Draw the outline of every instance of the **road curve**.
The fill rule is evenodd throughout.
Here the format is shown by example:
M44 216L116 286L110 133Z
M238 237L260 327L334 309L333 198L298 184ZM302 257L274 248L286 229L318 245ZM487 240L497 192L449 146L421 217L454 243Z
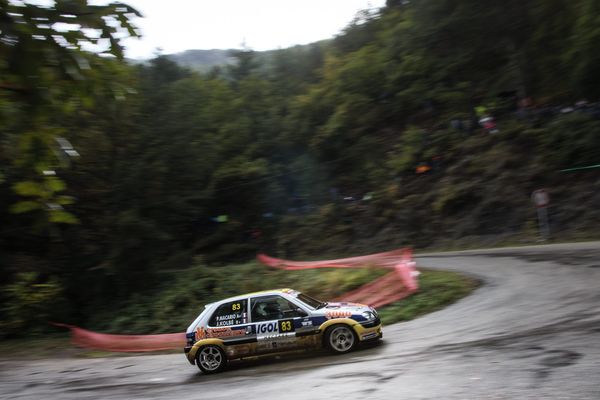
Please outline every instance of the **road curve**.
M221 375L205 376L188 364L183 355L162 355L119 357L96 359L56 359L28 361L0 360L0 398L65 399L106 398L125 399L141 398L206 399L305 399L309 398L360 399L600 399L600 242L417 255L418 266L458 271L480 278L484 283L475 293L447 308L410 322L384 327L384 343L342 356L317 355L237 364Z

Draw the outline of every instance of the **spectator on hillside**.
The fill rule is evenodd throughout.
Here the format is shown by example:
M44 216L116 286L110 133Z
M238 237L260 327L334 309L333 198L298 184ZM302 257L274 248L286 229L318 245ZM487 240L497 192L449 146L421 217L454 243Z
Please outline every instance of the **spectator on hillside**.
M489 116L487 116L479 120L481 126L485 129L487 133L494 134L499 132L495 121L493 117Z

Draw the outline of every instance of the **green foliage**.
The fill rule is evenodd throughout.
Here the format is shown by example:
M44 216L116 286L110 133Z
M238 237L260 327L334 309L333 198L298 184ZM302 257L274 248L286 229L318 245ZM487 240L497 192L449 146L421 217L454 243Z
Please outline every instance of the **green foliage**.
M57 194L67 188L65 184L60 178L49 176L44 178L43 182L27 181L18 182L13 187L15 193L21 196L35 199L29 200L19 201L10 206L10 211L15 214L21 214L36 211L44 211L48 222L52 223L75 224L80 222L74 215L64 210L62 205L68 205L73 203L73 199L67 196Z
M377 278L389 271L367 268L355 269L288 271L273 270L253 263L240 265L228 265L216 269L198 265L189 270L156 295L151 297L135 296L120 311L116 317L108 318L101 314L94 317L95 326L109 332L144 333L172 332L184 329L198 314L206 304L243 293L283 287L291 287L309 294L317 298L327 300L338 296ZM400 321L406 321L440 309L466 296L479 286L479 281L453 272L423 270L420 279L420 291L403 300L380 309L379 313L385 325Z
M448 305L453 303L468 295L479 286L479 282L475 279L458 274L454 272L427 270L423 269L419 279L419 284L420 288L417 293L398 302L384 307L378 310L383 323L390 324L397 322L410 320L418 317L441 309Z
M138 333L148 333L181 331L194 320L206 304L228 297L251 292L278 288L289 287L306 292L318 298L330 299L362 285L384 274L384 270L364 268L360 269L287 271L275 270L253 262L239 265L230 265L214 268L199 263L178 276L156 293L150 296L135 295L119 309L117 314L112 310L102 313L98 311L91 317L93 327L111 332Z
M133 15L141 16L135 9L122 3L112 3L108 5L90 5L87 0L81 1L57 0L51 7L29 3L20 4L9 0L3 0L0 4L0 35L4 39L0 41L0 57L6 64L6 68L10 74L1 81L2 86L17 90L27 91L39 88L49 71L55 68L60 77L77 80L82 79L89 67L88 56L81 50L90 45L98 45L102 42L108 42L108 48L102 53L122 58L122 47L119 40L125 30L130 37L138 37L138 32L128 19Z
M409 127L403 132L400 143L396 146L395 151L396 155L392 157L388 160L388 165L393 174L397 175L398 174L414 170L418 163L424 148L424 134L423 130L416 127Z
M551 124L545 132L539 136L541 145L545 148L548 159L552 164L566 168L578 166L592 165L598 163L600 159L600 121L594 120L588 116L579 114L575 114L558 119Z
M600 87L599 71L600 57L600 7L598 3L592 0L587 0L578 2L574 5L576 14L576 20L569 49L565 53L564 57L573 68L572 80L579 93L584 96L589 96L597 98Z
M48 321L61 315L61 309L64 305L62 295L63 290L59 282L53 278L41 281L39 274L34 272L23 272L16 276L14 282L2 288L0 295L2 302L0 309L0 337L20 336L24 334L36 334L48 330Z

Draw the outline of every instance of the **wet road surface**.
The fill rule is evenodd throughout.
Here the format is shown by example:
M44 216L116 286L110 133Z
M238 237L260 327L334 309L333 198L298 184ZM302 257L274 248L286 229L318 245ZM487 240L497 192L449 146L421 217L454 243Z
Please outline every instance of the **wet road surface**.
M238 363L222 374L205 376L187 362L183 355L160 355L87 359L76 358L22 361L0 360L0 398L13 399L164 399L305 399L310 398L359 399L600 399L600 242L558 245L417 255L418 266L458 271L475 276L483 281L483 285L470 296L445 309L412 321L384 327L384 341L379 345L366 347L345 356L314 355Z

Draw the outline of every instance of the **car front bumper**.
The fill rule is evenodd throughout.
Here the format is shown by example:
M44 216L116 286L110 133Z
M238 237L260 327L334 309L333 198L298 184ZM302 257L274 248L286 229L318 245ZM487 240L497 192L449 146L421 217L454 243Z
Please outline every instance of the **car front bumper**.
M187 359L190 363L191 365L195 365L195 353L193 356L190 352L192 348L192 346L187 346L185 347L184 348L184 354L185 354Z
M376 340L383 338L382 325L379 320L377 325L369 324L358 324L354 326L354 328L361 342L365 341Z

